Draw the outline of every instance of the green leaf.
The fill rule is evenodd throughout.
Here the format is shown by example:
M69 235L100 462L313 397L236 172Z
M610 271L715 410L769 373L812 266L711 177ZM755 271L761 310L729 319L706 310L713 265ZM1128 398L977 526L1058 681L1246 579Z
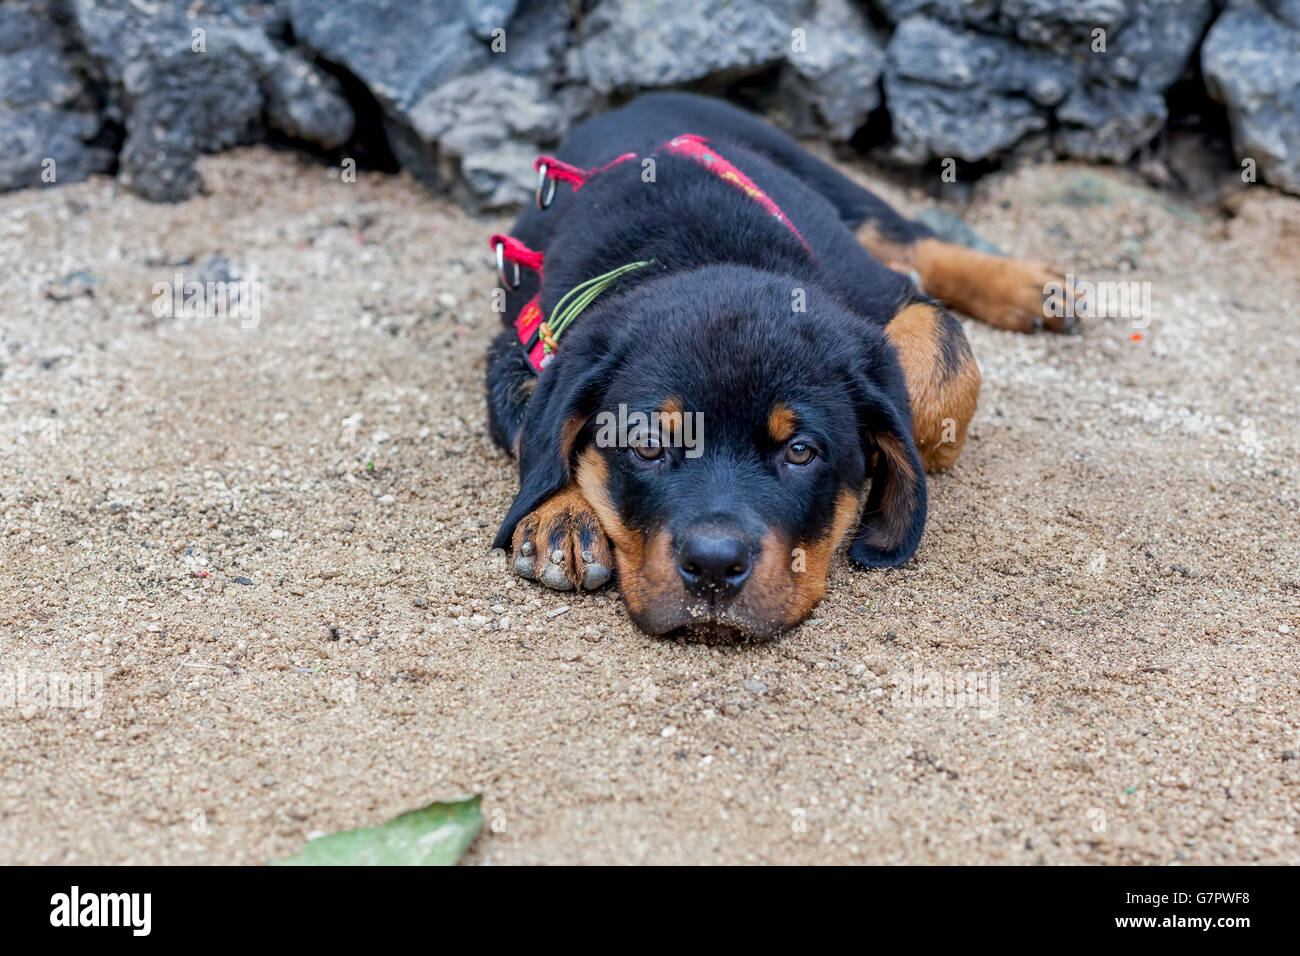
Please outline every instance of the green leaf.
M297 856L271 861L271 865L306 865L310 866L351 865L427 866L455 864L481 828L480 794L455 801L438 802L398 816L379 826L335 833L309 841Z

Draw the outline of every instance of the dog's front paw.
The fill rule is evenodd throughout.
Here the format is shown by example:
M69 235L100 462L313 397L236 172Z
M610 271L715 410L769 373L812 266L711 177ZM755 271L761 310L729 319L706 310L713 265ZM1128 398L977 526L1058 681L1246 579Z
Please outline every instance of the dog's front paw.
M595 514L578 487L573 484L553 496L519 522L512 539L514 572L521 576L562 591L598 589L610 580L614 564L612 550Z

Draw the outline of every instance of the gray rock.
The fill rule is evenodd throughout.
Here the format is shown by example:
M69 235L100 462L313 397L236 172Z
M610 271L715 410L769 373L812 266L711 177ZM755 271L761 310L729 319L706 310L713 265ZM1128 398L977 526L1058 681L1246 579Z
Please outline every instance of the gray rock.
M884 48L875 31L862 13L844 0L827 0L818 5L805 27L803 50L790 49L785 55L787 66L781 74L777 98L768 108L782 127L795 136L829 135L837 140L848 140L880 104L880 80L884 67Z
M299 42L329 61L344 66L359 79L385 108L400 118L427 91L460 74L488 67L492 56L486 44L476 37L463 0L356 0L346 5L333 0L287 0L290 17Z
M1202 67L1210 94L1225 105L1229 119L1234 149L1239 160L1254 159L1260 179L1292 193L1300 194L1300 2L1278 2L1266 7L1246 1L1225 12L1212 27L1201 50Z
M16 109L0 104L0 150L5 158L0 167L0 192L45 184L59 184L83 180L92 174L110 169L114 160L112 151L91 145L101 127L101 122L95 114L43 106Z
M894 156L908 163L922 163L930 159L954 157L969 161L985 159L1009 149L1030 132L1047 128L1046 114L1027 93L1034 88L1045 99L1074 84L1067 68L1044 54L1029 54L1010 40L958 30L936 20L913 16L899 25L888 48L884 92L892 121L895 141Z
M520 9L509 19L507 29L507 48L504 54L493 54L493 63L513 72L539 76L554 86L562 84L568 80L566 70L566 52L575 41L572 25L573 8L567 0L535 0L522 4ZM466 0L472 4L476 0Z
M1102 29L1112 38L1124 26L1131 8L1140 5L1144 0L1065 0L1002 0L994 19L1000 32L1039 48L1065 50L1076 47L1088 51L1094 29Z
M913 163L950 156L974 162L1012 150L1031 133L1055 127L1051 143L1059 154L1121 163L1150 142L1168 119L1163 96L1183 72L1213 11L1213 0L1007 0L969 3L952 0L880 0L886 16L899 22L887 52L885 91L896 139L895 157Z
M555 142L570 120L559 105L548 97L540 80L495 69L455 78L422 96L407 113L408 124L422 142L438 144L443 164L458 163L459 181L469 192L465 199L482 208L498 207L525 200L535 188L536 176L531 167L540 143ZM456 170L443 169L443 179L451 179Z
M3 67L0 71L0 101L12 106L28 106L48 103L62 106L75 102L82 93L84 86L83 80L72 72L63 51L52 45L43 44L3 54Z
M1001 0L874 0L874 4L891 22L896 24L915 15L922 15L949 23L961 25L974 25L991 23L995 18Z
M1192 61L1198 44L1214 13L1214 0L1136 0L1138 2L1121 4L1126 16L1108 30L1106 54L1093 54L1089 43L1082 46L1085 75L1090 82L1110 85L1131 84L1143 90L1162 94L1177 81L1184 70Z
M201 154L259 140L268 129L333 150L351 140L356 122L333 67L349 72L376 97L389 147L419 179L481 210L523 202L534 188L530 161L611 96L704 82L717 89L747 76L772 120L796 135L849 139L883 103L891 115L896 159L913 164L949 156L972 162L1044 149L1096 161L1125 162L1150 143L1167 122L1165 95L1180 78L1219 3L1211 0L706 0L691 5L657 0L590 0L585 11L564 0L191 0L0 0L0 190L37 184L52 158L60 183L112 168L115 158L103 144L118 125L125 133L118 162L123 180L149 198L176 201L202 188L194 162ZM1300 192L1300 0L1230 0L1200 54L1210 92L1226 105L1239 157L1256 159L1263 180ZM896 24L885 48L873 22ZM194 30L203 30L204 50L195 50ZM290 26L297 47L285 47Z
M514 16L518 5L517 0L464 0L464 11L474 35L485 40L492 39L494 31L506 28Z
M138 193L160 202L184 199L202 187L194 163L199 155L259 139L267 125L328 148L340 145L350 137L355 119L335 80L296 53L275 46L264 31L278 29L283 22L275 7L252 0L207 0L191 18L183 7L166 4L145 5L125 0L69 0L78 38L108 89L111 114L127 131L120 158L122 179Z
M1121 163L1127 161L1140 146L1151 141L1159 132L1168 117L1163 95L1145 90L1102 87L1077 89L1055 113L1062 126L1053 138L1058 152L1071 156Z
M824 135L847 140L880 104L879 80L884 66L883 45L863 12L847 0L708 0L694 4L647 3L642 0L600 0L582 22L582 44L568 53L568 71L601 95L645 89L680 86L703 80L732 80L783 64L775 91L763 100L770 117L796 136Z
M267 44L267 52L272 55L261 61L266 123L288 135L330 149L344 145L351 138L355 124L355 118L335 79L308 62L295 50L275 51Z
M143 36L125 62L119 91L127 130L120 159L120 175L124 183L144 197L157 201L179 201L199 191L203 182L194 165L198 155L255 141L264 97L248 61L231 35L217 28L208 29L207 52L197 53L190 48L190 35L173 25Z
M24 5L0 5L0 149L5 159L0 165L0 191L44 184L73 182L112 167L113 152L94 143L103 125L95 106L89 80L76 69L71 52L72 38L56 7L48 0L32 0Z
M576 117L589 108L591 99L555 91L554 85L562 81L563 52L570 39L570 8L559 0L521 5L503 0L475 4L466 0L368 0L345 8L330 0L287 0L297 37L316 54L347 69L364 83L382 107L384 131L396 159L431 189L453 189L464 203L485 210L524 201L533 190L532 160L543 147L556 144ZM504 29L505 51L493 51L493 30Z
M48 32L48 26L55 13L49 0L38 2L34 1L22 4L6 2L0 5L0 54L14 53L29 47L42 44Z
M1276 18L1293 29L1300 30L1300 0L1263 0L1262 6Z
M791 49L793 29L810 24L812 4L804 0L702 0L689 4L652 0L600 0L583 20L582 42L570 56L570 71L602 94L685 84L719 74L745 75L781 61Z

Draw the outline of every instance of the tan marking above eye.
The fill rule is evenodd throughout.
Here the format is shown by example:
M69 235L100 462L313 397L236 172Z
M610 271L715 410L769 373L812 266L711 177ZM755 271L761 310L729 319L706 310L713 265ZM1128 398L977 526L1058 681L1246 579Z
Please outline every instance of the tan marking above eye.
M663 401L658 410L661 416L680 416L683 412L683 405L679 397L673 396L669 396Z
M797 422L797 417L794 411L782 403L779 402L773 405L768 418L768 431L770 436L775 443L783 443L789 440L795 433Z
M684 407L681 399L675 396L669 396L661 404L658 410L658 423L661 443L666 446L680 447L683 437Z

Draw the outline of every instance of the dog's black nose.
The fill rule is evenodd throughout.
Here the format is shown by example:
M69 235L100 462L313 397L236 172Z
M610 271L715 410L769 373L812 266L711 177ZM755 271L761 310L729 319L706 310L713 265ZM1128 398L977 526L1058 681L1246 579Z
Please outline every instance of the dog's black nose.
M689 592L698 595L713 595L728 598L739 590L751 572L752 564L748 543L742 535L731 531L701 530L690 532L682 542L678 555L678 571Z

